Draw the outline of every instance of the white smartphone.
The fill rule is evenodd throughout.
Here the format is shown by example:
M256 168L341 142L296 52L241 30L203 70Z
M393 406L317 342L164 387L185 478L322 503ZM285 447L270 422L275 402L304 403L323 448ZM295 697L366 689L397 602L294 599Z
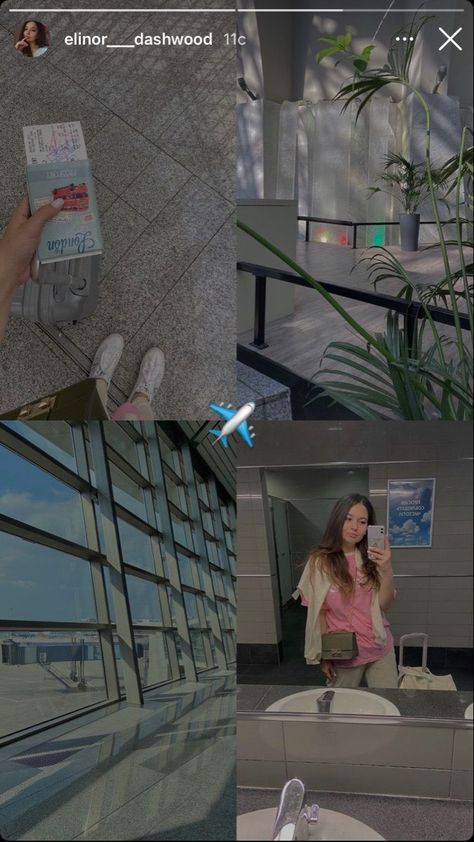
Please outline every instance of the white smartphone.
M384 549L385 526L381 525L369 525L367 528L367 540L368 548L375 547L382 549ZM369 559L373 560L369 551L368 555Z

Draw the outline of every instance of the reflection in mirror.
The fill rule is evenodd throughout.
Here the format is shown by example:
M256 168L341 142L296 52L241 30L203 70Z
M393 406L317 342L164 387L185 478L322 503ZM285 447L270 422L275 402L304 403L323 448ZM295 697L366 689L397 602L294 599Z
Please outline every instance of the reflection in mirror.
M379 424L376 437L371 423L340 423L331 429L323 423L280 423L274 450L267 429L265 452L255 453L255 468L245 452L245 466L238 470L239 674L239 709L244 710L414 716L462 719L472 699L472 531L470 433L466 426L451 443L437 424L415 425L418 434L393 440L393 424ZM309 437L307 448L300 447L302 426ZM338 453L337 461L328 461L330 453Z

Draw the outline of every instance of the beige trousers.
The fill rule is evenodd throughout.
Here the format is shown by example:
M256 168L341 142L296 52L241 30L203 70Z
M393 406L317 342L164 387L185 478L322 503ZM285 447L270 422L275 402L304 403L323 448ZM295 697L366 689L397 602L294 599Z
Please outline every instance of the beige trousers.
M355 688L361 686L363 676L369 688L397 688L398 678L398 672L393 647L384 657L377 661L353 667L337 667L337 661L333 661L336 672L336 678L330 687L336 687Z
M120 420L154 420L155 416L150 403L145 396L138 396L132 401L126 402L137 409L137 414L132 410L124 412L120 415ZM106 412L109 418L111 417L107 407L108 393L106 381L100 378L96 380L97 387L97 391Z

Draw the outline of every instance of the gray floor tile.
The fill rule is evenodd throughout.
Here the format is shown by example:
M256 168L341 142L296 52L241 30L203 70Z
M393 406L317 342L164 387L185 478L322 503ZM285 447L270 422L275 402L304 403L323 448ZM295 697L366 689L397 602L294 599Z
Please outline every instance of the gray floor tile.
M131 391L138 368L138 361L149 347L156 345L165 353L165 377L153 404L157 417L171 417L195 419L208 417L208 403L214 400L235 402L235 347L234 342L235 318L234 227L230 220L217 234L126 347L116 377L117 385L127 392Z
M83 375L72 363L50 349L35 335L26 322L18 319L9 319L4 341L0 346L0 411L4 412L70 385L82 379Z
M220 839L235 839L235 791L234 778L235 756L235 737L217 739L215 744L200 755L194 758L147 791L137 797L77 838L82 839L106 840L111 839L124 840L132 838L162 840Z
M88 153L94 164L94 172L100 180L115 192L121 194L152 160L156 152L155 147L140 134L116 116L112 118L108 123L94 138L91 143L87 143Z
M235 125L234 107L235 97L235 63L234 59L221 69L222 79L217 82L209 81L209 87L180 114L159 138L160 147L174 156L181 163L222 195L233 202L235 195L235 157L234 153ZM214 84L219 84L215 91Z
M157 151L156 156L151 162L129 186L127 192L127 202L149 220L153 220L156 215L161 211L191 176L190 171L181 166L178 162L167 154Z
M120 198L118 198L101 218L103 240L106 244L101 270L102 277L106 276L123 257L147 226L147 221Z
M90 141L104 126L110 119L110 113L107 108L89 95L79 86L59 72L57 68L47 62L38 61L29 63L19 57L18 61L11 63L19 72L4 91L2 85L2 136L9 130L4 121L6 117L12 130L19 139L17 155L24 156L22 126L80 119L88 149ZM2 64L9 64L3 60Z
M111 332L120 332L128 343L161 303L167 294L221 226L233 207L192 177L148 227L122 260L103 278L98 308L91 318L72 328L67 329L68 334L91 358L101 340ZM193 331L194 311L187 305L184 313L167 306L167 316L172 331L179 324L182 331ZM137 374L140 355L134 359L133 379ZM226 351L235 355L235 346L228 340ZM216 264L214 269L225 273L228 268ZM120 372L123 366L122 361L117 371L121 382ZM232 305L230 298L226 303L229 310ZM216 252L215 261L221 260ZM204 306L210 307L207 298ZM154 340L149 342L145 350L152 344Z
M224 45L223 33L235 25L235 15L186 15L183 11L183 15L160 15L159 30L176 34L207 34L211 29L215 35L215 44L211 47L148 47L120 52L98 68L98 72L86 82L86 89L152 141L156 141L164 130L204 91L210 91L224 64L228 61L231 49ZM137 96L137 88L141 89L141 96Z
M111 190L96 177L94 179L99 213L102 221L106 212L110 207L118 198L117 194Z

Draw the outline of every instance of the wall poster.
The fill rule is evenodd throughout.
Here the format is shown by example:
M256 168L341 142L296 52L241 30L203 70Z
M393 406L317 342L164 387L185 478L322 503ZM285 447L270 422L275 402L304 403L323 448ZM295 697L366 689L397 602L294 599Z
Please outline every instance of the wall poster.
M432 547L432 534L435 488L435 479L430 477L425 479L395 480L388 480L387 509L388 534L391 547Z

